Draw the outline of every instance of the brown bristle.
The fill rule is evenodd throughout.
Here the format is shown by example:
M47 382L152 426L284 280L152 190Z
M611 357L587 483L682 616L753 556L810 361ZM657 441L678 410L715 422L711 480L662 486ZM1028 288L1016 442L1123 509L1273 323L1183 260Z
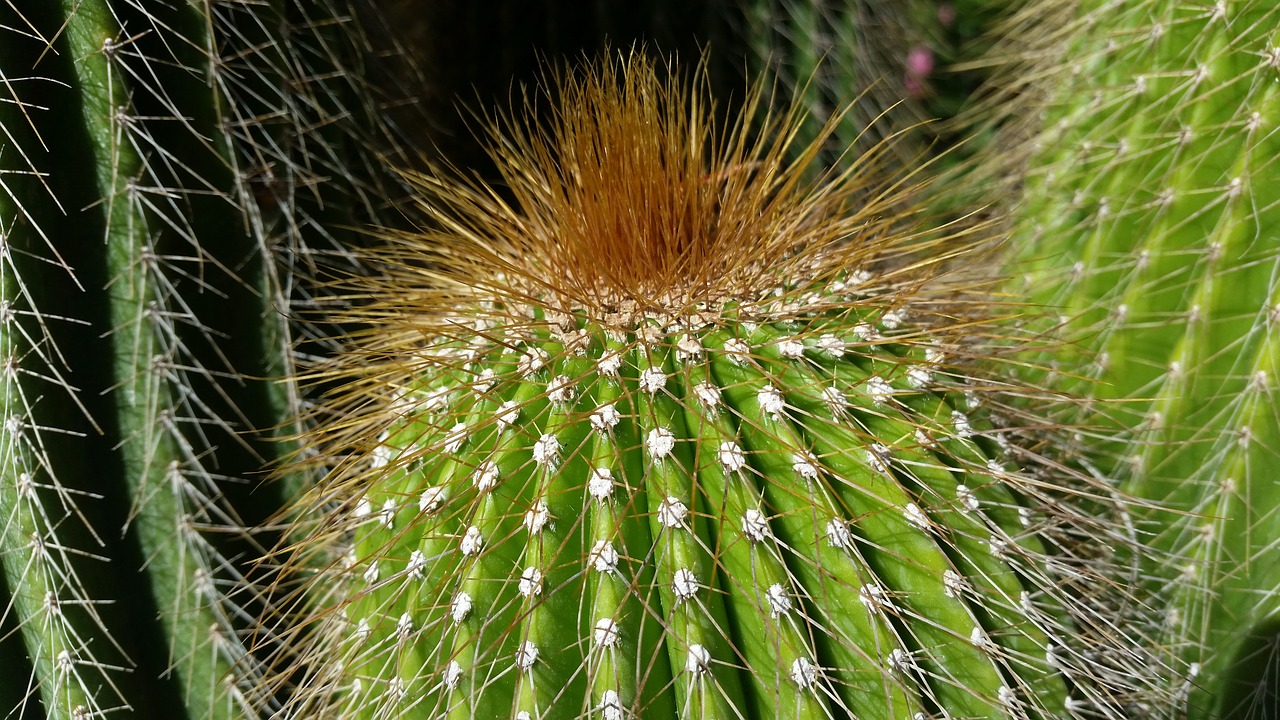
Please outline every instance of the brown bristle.
M398 287L423 287L422 307L447 307L472 300L537 298L540 304L609 324L647 314L671 315L748 298L780 285L795 288L885 257L886 246L877 240L904 227L903 212L893 213L910 189L887 182L876 166L885 146L850 161L841 171L815 171L816 158L839 118L833 118L809 147L795 148L793 141L804 117L796 106L754 122L762 113L766 93L759 85L746 94L741 111L721 130L701 69L690 85L673 67L664 73L652 60L633 52L593 66L587 72L563 74L546 93L559 109L544 129L534 123L535 100L527 99L523 110L489 119L490 151L506 190L500 191L481 181L450 178L439 172L411 175L422 211L436 227L393 238L384 258Z

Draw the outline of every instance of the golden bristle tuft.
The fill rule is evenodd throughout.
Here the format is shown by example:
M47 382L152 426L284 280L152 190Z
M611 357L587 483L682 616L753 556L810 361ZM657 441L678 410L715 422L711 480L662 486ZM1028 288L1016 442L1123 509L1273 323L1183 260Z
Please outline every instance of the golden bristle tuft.
M535 123L537 98L526 98L523 108L486 119L489 152L502 179L501 187L438 170L408 176L420 194L416 201L432 227L387 236L388 246L376 254L399 307L364 309L377 317L403 316L406 296L413 293L412 307L447 309L478 301L531 302L563 314L587 317L605 326L631 325L637 317L668 317L756 298L775 287L801 288L891 256L884 237L911 238L903 205L917 189L906 179L891 180L879 168L887 143L858 158L845 158L841 170L816 168L818 157L841 117L832 117L809 146L797 149L794 140L806 118L796 102L783 112L765 112L766 88L758 85L748 92L739 111L722 125L703 67L695 70L692 81L636 52L560 75L545 93L555 110L547 127ZM374 283L369 296L386 297Z

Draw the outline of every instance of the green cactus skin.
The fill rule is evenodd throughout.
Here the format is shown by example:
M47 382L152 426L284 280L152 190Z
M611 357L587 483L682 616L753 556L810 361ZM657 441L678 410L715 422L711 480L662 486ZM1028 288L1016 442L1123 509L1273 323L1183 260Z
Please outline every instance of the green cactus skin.
M1113 626L1137 611L1098 574L1116 571L1105 551L1128 542L1086 481L1041 458L1024 432L992 422L1007 388L981 381L971 359L992 318L963 318L962 292L937 277L937 261L907 261L947 246L924 234L895 235L900 188L874 183L871 158L814 186L802 181L836 121L785 166L799 114L772 120L758 145L732 134L713 142L706 103L635 56L588 69L562 85L557 125L544 136L522 126L498 129L493 154L518 204L510 205L486 186L421 177L422 205L443 229L392 238L392 248L370 256L382 272L354 283L368 303L350 317L368 324L345 356L318 376L348 382L318 407L315 445L341 461L308 501L316 523L302 552L329 557L329 566L303 579L311 590L294 641L313 662L282 714L289 717L598 717L688 718L1127 717L1135 699L1149 697L1141 648Z
M1015 267L1032 298L1070 319L1059 335L1074 349L1047 358L1058 374L1043 381L1099 401L1081 420L1092 429L1084 443L1101 469L1129 492L1175 511L1144 514L1150 534L1147 571L1165 622L1153 632L1169 650L1185 713L1192 718L1273 716L1259 705L1274 695L1277 659L1253 656L1246 646L1280 612L1280 557L1274 550L1280 532L1280 484L1274 471L1280 461L1280 416L1277 412L1276 375L1280 359L1280 138L1275 123L1280 114L1280 12L1273 2L1208 3L1090 2L1063 4L1059 10L1037 3L1022 18L1044 15L1043 25L1021 23L1018 33L1042 40L1008 78L1022 97L1045 105L1036 129L1014 232Z

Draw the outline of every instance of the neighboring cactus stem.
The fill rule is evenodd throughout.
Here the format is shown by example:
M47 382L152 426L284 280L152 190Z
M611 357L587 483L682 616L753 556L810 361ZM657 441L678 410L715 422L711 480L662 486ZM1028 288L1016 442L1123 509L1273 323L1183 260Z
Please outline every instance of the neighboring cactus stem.
M757 142L740 117L729 134L717 134L701 82L657 81L652 63L633 55L606 60L560 82L555 123L544 132L510 119L493 128L493 152L509 196L478 183L425 175L415 179L434 229L388 237L389 247L369 253L380 274L351 282L365 302L344 319L367 324L335 366L316 369L319 379L348 382L317 408L314 442L336 462L303 511L315 520L299 549L304 569L317 554L329 564L312 578L288 661L310 661L285 715L292 717L702 718L1123 717L1152 694L1142 646L1109 630L1142 612L1104 579L1129 543L1108 507L1110 491L1041 457L1036 430L996 422L1008 388L984 379L984 345L1001 331L999 307L944 269L975 251L974 240L915 228L893 211L912 190L880 176L876 153L811 182L813 164L841 118L830 120L811 144L791 146L803 113L767 116ZM751 94L741 117L755 117L762 96Z
M1012 264L1032 299L1062 315L1062 350L1039 362L1058 372L1041 381L1094 400L1085 415L1065 418L1088 428L1082 446L1119 487L1162 509L1137 514L1149 541L1145 569L1164 618L1153 633L1167 649L1183 712L1194 719L1229 716L1253 703L1239 685L1227 685L1238 651L1280 611L1280 508L1280 416L1276 389L1280 352L1280 139L1275 120L1280 116L1280 8L1269 0L1236 0L1196 4L1118 1L1032 3L997 56L1026 56L1000 77L1011 89L998 101L1032 124L1022 153L995 160L1002 175L1019 178ZM1255 661L1257 692L1274 694L1280 660ZM1010 172L1010 160L1030 157L1024 172Z

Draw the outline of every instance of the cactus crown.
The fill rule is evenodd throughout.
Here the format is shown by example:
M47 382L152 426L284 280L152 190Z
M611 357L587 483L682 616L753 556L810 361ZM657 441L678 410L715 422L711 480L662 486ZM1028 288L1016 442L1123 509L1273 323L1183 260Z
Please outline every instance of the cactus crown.
M961 233L911 231L907 182L875 179L875 153L807 182L823 137L789 158L799 113L772 115L758 134L747 128L763 93L755 91L729 132L716 132L712 105L634 54L562 80L550 131L499 117L493 147L506 192L478 182L416 177L432 229L393 237L371 256L381 273L354 282L362 302L350 318L367 324L345 356L316 374L345 383L317 407L315 442L338 460L300 511L315 524L293 563L310 590L282 664L306 661L288 710L294 716L433 717L449 714L512 717L937 717L1122 716L1144 684L1140 651L1102 619L1140 611L1101 577L1130 540L1109 515L1108 491L1041 459L1038 442L1003 401L1009 389L981 378L971 357L999 334L997 318L969 310L978 289L942 271L974 247Z

